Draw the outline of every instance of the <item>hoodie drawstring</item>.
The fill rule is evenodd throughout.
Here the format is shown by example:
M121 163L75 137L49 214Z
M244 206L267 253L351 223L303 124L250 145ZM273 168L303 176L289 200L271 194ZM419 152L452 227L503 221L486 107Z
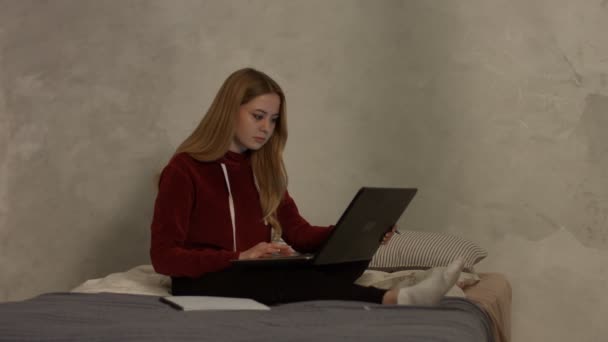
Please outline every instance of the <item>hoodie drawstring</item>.
M224 163L220 163L224 174L225 182L227 187L229 200L229 207L232 226L233 238L233 251L237 252L236 238L235 215L235 208L229 180L228 175L227 169ZM257 181L254 175L254 182L259 194L259 187ZM264 220L264 225L268 225L267 220ZM272 239L272 228L271 230L271 241Z
M228 192L229 202L229 207L232 226L233 238L233 251L237 252L236 241L236 237L235 218L235 214L234 203L228 177L227 169L224 163L221 163Z

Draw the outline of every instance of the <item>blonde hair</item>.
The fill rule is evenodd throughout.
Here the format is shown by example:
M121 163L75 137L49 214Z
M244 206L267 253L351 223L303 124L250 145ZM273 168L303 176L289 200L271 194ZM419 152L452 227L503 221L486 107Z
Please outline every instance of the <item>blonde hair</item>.
M259 188L259 195L264 219L273 229L272 241L280 238L282 231L280 223L277 217L277 209L285 193L287 186L287 175L282 156L287 138L286 106L284 93L278 84L266 74L252 68L245 68L233 72L224 82L204 117L191 135L182 142L176 150L175 154L186 152L195 159L202 161L215 161L224 156L228 151L235 133L235 121L241 105L245 104L258 96L271 93L277 94L280 98L280 108L278 120L271 138L258 150L251 151L251 160L253 172Z

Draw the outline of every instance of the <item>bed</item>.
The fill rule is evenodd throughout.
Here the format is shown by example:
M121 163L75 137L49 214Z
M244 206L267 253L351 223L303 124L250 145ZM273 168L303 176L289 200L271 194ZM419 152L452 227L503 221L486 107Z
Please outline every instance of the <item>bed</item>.
M332 341L347 340L370 341L428 341L509 342L510 287L504 276L497 274L480 274L477 284L465 288L465 297L445 297L438 307L389 306L349 301L310 301L272 306L270 311L180 311L160 301L167 288L167 279L154 273L149 266L140 266L127 272L85 282L71 292L43 294L24 301L0 303L0 341L89 341L266 341L273 339L296 341Z

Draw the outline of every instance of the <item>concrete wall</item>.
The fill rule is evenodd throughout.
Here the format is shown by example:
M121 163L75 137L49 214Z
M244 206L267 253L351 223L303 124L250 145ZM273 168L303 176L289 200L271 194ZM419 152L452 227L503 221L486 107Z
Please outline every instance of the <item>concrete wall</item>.
M317 224L332 224L360 185L417 186L421 192L399 224L404 228L451 232L478 241L490 254L478 269L506 273L514 286L513 341L597 341L605 338L608 300L604 293L608 280L608 46L608 1L527 0L405 1L18 1L0 1L0 300L18 300L45 292L68 290L85 280L149 263L147 252L154 191L152 180L175 148L200 119L226 75L238 68L252 65L274 76L287 92L290 130L286 159L291 181L290 189L306 218Z

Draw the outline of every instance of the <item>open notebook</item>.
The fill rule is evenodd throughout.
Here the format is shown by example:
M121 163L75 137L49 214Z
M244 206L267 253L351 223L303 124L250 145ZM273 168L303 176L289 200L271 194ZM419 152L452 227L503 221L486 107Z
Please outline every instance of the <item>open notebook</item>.
M174 307L185 311L200 310L270 310L270 307L248 298L217 297L213 296L164 296L160 300Z

